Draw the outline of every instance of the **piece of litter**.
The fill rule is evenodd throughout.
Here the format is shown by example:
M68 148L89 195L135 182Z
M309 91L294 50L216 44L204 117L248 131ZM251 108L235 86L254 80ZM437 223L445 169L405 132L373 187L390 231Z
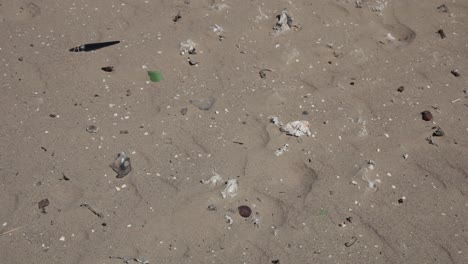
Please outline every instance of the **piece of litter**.
M59 240L61 241L65 241L65 237L63 236L61 236Z
M275 151L275 155L278 156L282 155L283 153L288 151L288 146L290 145L286 144L282 146L282 147Z
M221 194L224 199L229 196L229 197L233 197L237 195L238 186L237 179L230 179L232 180L228 180L226 186L222 192L221 190Z
M196 43L190 39L189 39L185 42L181 42L180 45L180 55L184 55L185 53L192 54L190 55L196 54L196 50L195 48L197 45L197 43Z
M130 173L132 169L130 161L130 158L123 152L119 152L121 153L118 153L116 158L113 163L109 165L117 174L116 178L122 178Z
M163 80L163 77L161 72L157 71L147 71L149 77L152 82L159 82Z
M406 159L410 156L407 154L403 154L403 158Z
M308 121L294 121L282 126L281 125L280 131L284 132L288 135L294 136L298 137L306 135L308 136L312 135L309 128L310 126Z
M222 182L223 180L220 175L215 172L215 170L213 170L213 174L214 174L211 178L207 180L203 180L202 178L201 183L206 184L211 184L212 186L216 186L218 182Z

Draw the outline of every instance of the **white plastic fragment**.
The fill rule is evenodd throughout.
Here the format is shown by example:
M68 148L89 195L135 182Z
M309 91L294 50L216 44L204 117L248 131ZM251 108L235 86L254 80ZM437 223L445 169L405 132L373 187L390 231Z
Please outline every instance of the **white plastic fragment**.
M308 136L312 135L309 128L310 126L308 121L294 121L280 127L280 130L287 133L287 135L295 136L298 137L306 135Z
M197 43L196 43L190 39L187 39L187 41L183 42L180 43L180 55L185 55L185 53L191 54L195 54L195 48L197 45Z
M275 155L278 156L282 155L283 153L288 151L288 146L290 145L286 144L282 146L282 147L275 151Z
M229 197L233 197L237 195L238 186L237 179L231 179L230 181L229 179L226 185L226 186L222 192L221 190L221 194L224 199L229 196Z
M204 184L209 184L213 186L216 186L218 182L222 182L223 180L221 176L214 171L216 170L213 170L213 174L214 174L210 179L206 180L202 180L200 181Z
M410 156L407 154L403 154L403 158L406 159Z

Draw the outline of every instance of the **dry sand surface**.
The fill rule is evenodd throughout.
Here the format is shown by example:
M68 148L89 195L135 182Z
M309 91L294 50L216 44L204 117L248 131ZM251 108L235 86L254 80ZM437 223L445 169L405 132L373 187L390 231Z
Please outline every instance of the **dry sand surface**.
M213 0L106 0L100 1L0 0L0 56L1 62L0 263L108 263L284 263L468 263L468 91L468 1L352 0L281 1ZM284 124L293 121L309 121L311 136L289 136L269 120L275 115ZM132 171L119 179L109 165L122 150L130 159ZM121 43L89 52L70 52L71 48L85 44L117 40ZM235 179L239 186L234 195L223 198L220 192ZM180 43L190 39L196 43L194 55L181 52ZM160 71L165 79L158 82L149 81L148 70ZM242 204L251 208L252 214L244 219L237 210ZM213 185L200 183L216 175L222 179ZM273 30L283 9L285 23ZM432 116L422 118L422 111L431 111ZM106 66L114 67L111 73L100 69ZM288 147L280 156L277 149Z

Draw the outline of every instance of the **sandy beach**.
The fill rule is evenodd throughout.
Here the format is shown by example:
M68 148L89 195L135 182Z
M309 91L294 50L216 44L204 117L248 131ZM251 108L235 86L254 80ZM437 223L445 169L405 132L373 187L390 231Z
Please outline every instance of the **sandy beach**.
M0 263L144 264L201 263L278 264L413 263L462 264L468 261L468 1L350 0L245 1L237 0L106 0L100 1L0 0L1 139L0 144Z

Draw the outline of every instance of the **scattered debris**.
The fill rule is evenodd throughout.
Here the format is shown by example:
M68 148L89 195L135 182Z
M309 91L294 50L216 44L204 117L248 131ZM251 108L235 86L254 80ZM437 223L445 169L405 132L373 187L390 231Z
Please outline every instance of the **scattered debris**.
M294 121L280 127L280 131L284 132L288 135L299 137L304 135L311 136L311 133L309 128L310 126L308 121Z
M113 72L114 71L114 67L112 66L105 66L107 67L103 67L100 69L106 72Z
M97 133L99 130L97 126L93 125L89 125L86 129L87 132L90 133Z
M127 155L123 152L119 152L121 153L118 153L116 158L114 162L113 163L109 165L117 174L116 178L122 178L130 173L132 169L130 161L130 158L126 156Z
M209 7L210 9L214 10L221 11L230 7L228 5L224 3L219 3L221 4L214 4Z
M211 205L208 205L207 209L210 211L217 211L217 207L213 204L209 204Z
M187 60L190 66L198 66L199 62L196 62L194 61L189 57Z
M439 137L441 137L445 135L445 132L439 127L433 127L433 129L437 129L433 132L432 136Z
M120 130L120 132L118 133L123 134L129 134L129 131L127 130Z
M269 117L271 123L272 123L278 126L283 126L283 123L278 119L280 118L276 116L273 116Z
M371 180L368 176L369 172L374 170L375 168L375 161L371 160L369 160L362 166L361 166L356 174L357 176L361 176L362 180L366 181L368 184L369 189L375 192L376 190L377 192L378 188L377 183L381 182L380 181L379 179L373 180Z
M226 224L227 223L231 225L233 224L233 220L231 216L227 215L225 215Z
M284 10L276 17L278 21L277 21L275 27L274 25L273 30L275 30L276 35L278 35L286 31L290 30L293 26L293 20L291 16L285 11L287 10Z
M227 181L225 189L222 192L221 190L221 194L224 199L229 196L229 197L233 197L237 195L238 186L237 179L232 179Z
M451 74L456 77L460 77L460 74L457 69L455 69L451 71Z
M302 115L309 115L309 112L305 110L305 111L302 112Z
M134 262L142 264L149 264L150 262L144 259L137 257L136 258L132 257L115 257L110 256L109 258L121 259L126 264L132 264L130 263Z
M251 219L251 221L254 225L255 227L259 228L260 223L261 221L259 217L253 216ZM258 215L258 212L255 214ZM276 229L275 232L277 231Z
M278 259L274 260L272 260L271 263L274 264L280 264L280 260Z
M184 55L187 53L191 55L192 55L196 54L196 50L195 48L197 45L198 44L194 42L190 39L189 39L185 42L181 42L180 45L180 55Z
M399 200L398 198L398 203L401 204L404 202L404 199L400 198Z
M437 147L438 147L438 143L437 145L433 140L432 137L427 137L426 140L428 143Z
M243 205L241 206L239 206L238 209L239 214L243 217L246 218L250 217L250 216L252 212L251 208L249 206Z
M442 39L445 39L446 37L445 32L441 29L436 32L437 33L438 33Z
M49 117L54 118L58 117L57 116L56 114L49 114Z
M218 182L222 182L223 180L220 175L215 172L215 170L213 170L213 174L214 174L211 178L207 180L203 180L202 178L201 183L205 184L209 184L213 186L216 186Z
M60 179L60 180L64 179L62 180L68 181L71 179L65 175L66 174L62 172L62 179Z
M80 207L84 207L86 208L99 218L103 218L104 217L103 214L99 213L90 206L91 205L85 204L81 204Z
M282 147L275 151L275 155L278 156L282 155L283 153L288 151L288 149L289 145L287 144L283 145Z
M163 77L161 72L157 71L148 71L148 76L149 76L151 81L154 82L159 82L163 80Z
M48 213L46 211L46 207L50 205L50 203L48 199L46 198L47 199L42 199L42 200L38 202L38 208L42 210L40 211L44 214Z
M398 87L397 91L401 93L404 91L405 87L403 86L399 86L401 87Z
M266 77L266 72L272 72L272 70L268 69L264 68L266 69L261 69L259 72L259 74L262 79Z
M21 229L25 227L26 226L19 226L21 227L17 227L10 230L6 231L2 233L0 233L0 236L6 235Z
M353 236L352 237L350 241L345 243L344 245L347 247L351 247L357 240L357 237Z
M442 13L448 13L449 11L448 7L444 4L441 5L436 8Z
M422 112L421 113L422 119L425 121L431 121L433 120L433 116L431 112L429 111L424 111Z
M181 115L186 115L188 111L188 108L182 108L180 111Z
M178 22L182 17L180 11L179 11L176 16L173 17L173 22Z
M190 100L191 103L201 110L207 111L211 109L213 106L216 100L214 97L210 97L208 98L198 99L194 100Z
M212 26L211 25L210 29L219 36L221 36L224 31L224 28L216 24Z
M87 52L92 51L106 47L120 43L120 41L109 41L111 42L92 43L85 44L69 49L70 52Z
M451 103L455 103L461 100L462 99L458 98L456 99L451 101Z
M403 158L406 159L408 159L409 155L405 153L404 155L403 153Z

